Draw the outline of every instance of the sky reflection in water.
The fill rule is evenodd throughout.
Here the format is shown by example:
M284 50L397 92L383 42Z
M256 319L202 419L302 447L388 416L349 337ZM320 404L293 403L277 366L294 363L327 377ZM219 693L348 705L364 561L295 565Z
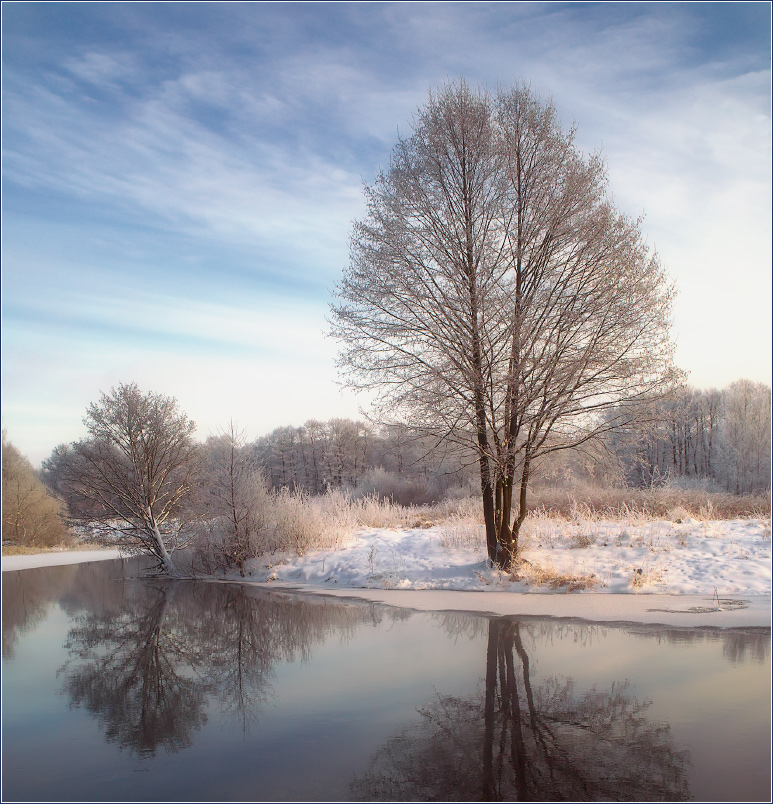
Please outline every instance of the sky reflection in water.
M99 563L3 573L3 795L5 800L600 800L761 800L770 795L770 633L610 627L531 618L518 621L453 613L428 614L317 597L300 597L231 584L122 580L138 572L136 563Z

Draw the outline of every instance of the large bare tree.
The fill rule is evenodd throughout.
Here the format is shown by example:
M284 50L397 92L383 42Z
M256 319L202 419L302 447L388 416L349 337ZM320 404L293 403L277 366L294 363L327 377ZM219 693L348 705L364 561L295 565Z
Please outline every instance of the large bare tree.
M160 572L174 576L178 574L171 555L183 542L184 521L180 517L182 503L191 491L197 463L197 447L192 437L196 425L179 410L176 399L153 393L143 394L135 383L121 385L102 395L98 403L90 405L84 418L89 438L76 443L67 451L61 481L76 509L73 513L118 536L121 545L156 558Z
M415 429L472 452L478 461L488 550L491 560L508 567L517 555L519 531L527 514L527 488L535 462L550 452L580 446L621 425L678 377L668 330L674 290L656 256L646 246L639 223L618 212L608 197L605 166L599 156L584 157L574 145L574 130L563 130L551 103L544 104L523 84L491 95L458 82L432 94L414 119L412 136L397 139L389 167L366 192L367 216L353 226L350 263L339 286L332 331L343 345L339 363L352 387L378 389L377 408L382 420L403 421Z

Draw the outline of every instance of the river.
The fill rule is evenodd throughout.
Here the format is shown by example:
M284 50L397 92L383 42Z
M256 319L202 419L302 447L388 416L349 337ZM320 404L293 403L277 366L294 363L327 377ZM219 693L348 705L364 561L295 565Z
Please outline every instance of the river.
M3 628L2 789L4 801L182 801L501 800L770 801L770 629L699 629L581 623L561 619L492 617L460 612L425 612L228 583L142 580L142 560L137 559L3 572Z

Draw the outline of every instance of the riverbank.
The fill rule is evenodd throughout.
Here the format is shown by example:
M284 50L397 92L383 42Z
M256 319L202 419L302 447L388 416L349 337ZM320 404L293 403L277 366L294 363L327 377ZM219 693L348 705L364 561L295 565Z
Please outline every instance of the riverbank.
M685 531L694 529L692 566L687 548L665 550L669 543L664 524L656 531L627 532L633 546L659 533L662 555L669 558L670 581L676 593L666 592L653 583L637 585L635 569L643 557L629 552L652 547L632 546L618 549L615 561L609 557L610 532L599 525L598 551L584 547L582 562L586 575L607 573L608 581L597 590L569 591L570 587L535 586L489 568L475 550L441 544L442 534L437 528L404 531L362 530L340 551L315 551L304 556L274 556L272 564L255 559L248 567L251 574L243 579L237 573L219 581L269 588L284 593L353 599L420 611L460 611L510 617L546 617L602 623L631 623L683 628L771 628L770 541L764 521L713 522L709 534L704 527L703 537L714 540L712 563L699 560L707 548L697 537L700 527L687 525L673 537L678 541L686 541ZM116 549L53 552L2 558L2 571L9 571L120 558ZM550 550L553 565L578 563L572 547L562 550L556 538L549 549L534 544L527 555L537 565L543 550ZM620 578L614 582L609 564L619 567ZM749 582L746 590L741 586L745 577ZM561 538L572 539L571 532Z
M308 595L322 595L343 599L353 599L425 612L455 611L507 617L548 617L561 620L576 620L595 623L655 625L679 628L771 629L771 595L715 597L700 595L621 594L597 593L570 594L564 593L524 593L427 590L321 589L317 586L274 583L270 587L278 591ZM238 582L265 588L269 584L251 581Z

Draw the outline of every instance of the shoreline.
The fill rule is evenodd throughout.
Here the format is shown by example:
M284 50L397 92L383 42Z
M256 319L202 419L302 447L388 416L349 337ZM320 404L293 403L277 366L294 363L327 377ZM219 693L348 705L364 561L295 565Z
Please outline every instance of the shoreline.
M119 549L107 548L106 549L78 550L66 550L23 555L1 556L2 572L83 563L122 558Z
M486 616L544 618L622 626L633 625L712 629L758 629L771 630L771 595L722 595L718 611L711 596L695 594L672 595L644 593L623 594L582 592L486 592L463 590L390 590L359 588L321 589L315 585L228 579L216 581L220 583L232 583L285 593L355 600L423 612L453 611Z
M721 595L718 609L716 597L704 594L615 593L546 591L514 592L451 590L380 589L356 587L331 588L320 585L277 581L265 582L247 579L200 578L205 581L243 585L287 594L355 600L423 612L455 611L486 616L537 617L615 625L638 625L686 628L737 629L749 628L771 630L771 594ZM2 557L2 572L116 559L122 557L117 549L67 551Z

